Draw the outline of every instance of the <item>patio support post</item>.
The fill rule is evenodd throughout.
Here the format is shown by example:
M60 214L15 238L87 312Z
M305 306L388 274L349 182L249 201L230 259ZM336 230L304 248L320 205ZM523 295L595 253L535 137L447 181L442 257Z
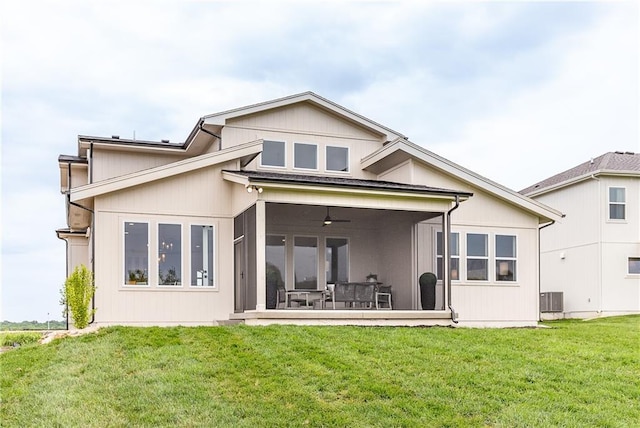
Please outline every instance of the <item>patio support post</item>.
M451 257L451 253L450 249L449 240L451 233L451 213L459 207L460 203L458 194L455 197L455 205L447 212L446 225L446 233L444 241L446 248L446 262L442 263L446 266L443 279L444 278L446 282L447 286L447 297L448 307L451 312L451 318L453 322L457 324L459 322L456 318L457 314L452 306L451 285L451 278L449 269Z
M257 199L256 204L256 311L266 311L266 251L266 205L264 200Z

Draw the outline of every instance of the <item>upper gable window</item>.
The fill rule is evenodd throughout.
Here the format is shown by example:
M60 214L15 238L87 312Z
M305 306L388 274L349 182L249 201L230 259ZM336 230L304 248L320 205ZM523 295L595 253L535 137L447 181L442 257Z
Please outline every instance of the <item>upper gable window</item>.
M265 140L263 143L263 149L261 157L261 166L281 167L285 167L285 142L279 141L269 141Z
M609 220L625 220L625 188L617 187L609 187Z
M326 146L326 170L328 171L349 172L349 152L348 148L344 147Z
M295 143L294 146L294 168L311 169L317 169L317 146L313 144Z

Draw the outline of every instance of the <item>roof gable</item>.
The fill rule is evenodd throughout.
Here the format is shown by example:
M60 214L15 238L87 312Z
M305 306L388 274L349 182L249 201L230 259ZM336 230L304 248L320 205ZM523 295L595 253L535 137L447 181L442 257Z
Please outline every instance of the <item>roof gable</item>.
M365 169L379 174L390 167L408 159L415 159L453 176L500 199L512 204L539 217L541 222L546 221L556 221L563 217L562 213L477 174L407 140L397 139L385 145L380 149L361 160L361 167Z
M169 164L116 177L71 189L71 201L75 202L112 192L155 181L203 168L235 160L240 160L243 167L262 151L263 140L252 142L207 154L189 158Z
M404 135L343 107L312 92L303 93L265 102L226 111L205 116L202 119L204 125L215 126L225 126L230 120L292 105L304 102L338 116L344 120L349 121L355 124L379 135L384 136L386 140L392 140L398 138L406 138Z
M615 152L608 152L596 158L590 160L565 171L552 176L542 181L528 187L520 191L521 194L533 196L553 190L568 186L581 181L595 175L612 174L619 174L640 176L640 153L626 152L617 151Z

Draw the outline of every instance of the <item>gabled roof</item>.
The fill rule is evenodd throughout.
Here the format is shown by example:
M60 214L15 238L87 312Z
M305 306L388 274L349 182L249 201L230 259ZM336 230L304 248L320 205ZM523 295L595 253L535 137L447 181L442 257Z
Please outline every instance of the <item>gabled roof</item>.
M70 195L71 201L75 202L108 193L159 180L203 168L235 160L240 160L242 166L246 165L262 151L263 141L258 140L253 142L247 143L222 150L186 159L160 166L119 176L71 189Z
M562 213L545 205L475 173L407 140L396 139L361 160L361 168L379 173L408 159L416 159L459 179L498 198L536 215L540 218L540 223L548 221L556 221L563 217Z
M615 152L608 152L598 157L539 182L520 191L521 194L532 196L538 195L544 193L573 184L597 175L623 175L640 176L640 153L626 152L617 151Z
M377 180L353 179L355 178L312 175L291 174L257 171L234 171L224 170L225 175L235 175L247 178L248 184L253 183L271 183L298 184L308 186L326 186L368 190L379 190L391 192L413 193L417 194L436 195L451 197L460 196L463 200L470 197L474 194L470 192L431 187L424 185L407 184Z
M388 141L398 138L408 138L400 133L384 126L318 95L310 91L302 93L293 95L269 101L212 114L203 117L201 122L205 125L216 126L224 126L228 119L239 117L260 112L290 105L302 102L308 102L325 110L339 115L354 123L369 129L381 135L385 135Z

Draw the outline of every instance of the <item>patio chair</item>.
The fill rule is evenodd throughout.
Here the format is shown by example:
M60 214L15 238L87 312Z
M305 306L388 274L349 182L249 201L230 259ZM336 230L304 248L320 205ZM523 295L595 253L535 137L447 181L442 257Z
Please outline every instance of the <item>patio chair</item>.
M368 283L366 284L357 284L355 290L354 302L360 305L364 305L365 307L372 308L374 303L376 299L376 283Z
M376 305L376 309L380 309L382 305L386 304L388 309L392 309L392 304L391 285L382 285L377 288L375 299ZM382 308L385 309L387 308Z
M282 308L285 309L288 302L287 301L287 291L284 285L278 285L276 295L277 293L276 308L277 309L279 308L281 303L282 303Z

